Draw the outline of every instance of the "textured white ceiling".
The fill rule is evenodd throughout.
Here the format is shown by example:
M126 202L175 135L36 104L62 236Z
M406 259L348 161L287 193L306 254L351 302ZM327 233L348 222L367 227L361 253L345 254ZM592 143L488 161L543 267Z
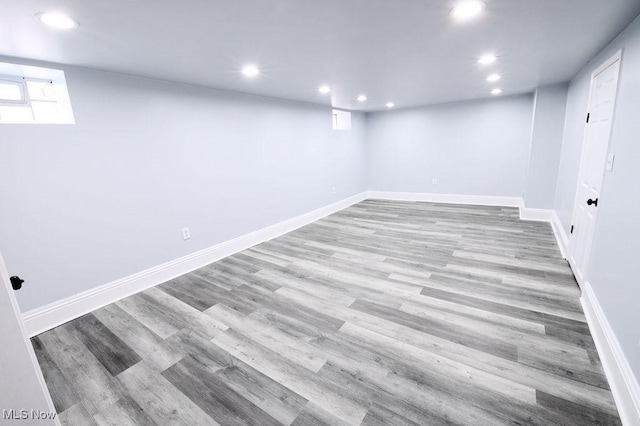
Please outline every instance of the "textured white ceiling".
M386 102L393 101L398 108L486 97L493 86L501 86L505 95L532 91L537 85L568 81L593 56L640 13L640 0L485 0L487 7L479 19L463 24L454 21L448 13L456 0L101 0L2 0L0 12L0 55L57 62L267 96L325 104L355 110L381 110ZM64 11L82 24L74 31L52 31L35 20L34 13L51 10ZM256 63L263 73L255 80L245 80L238 71L245 63ZM477 64L477 57L486 52L495 52L500 59L492 65L483 67ZM498 72L504 77L497 85L484 81L490 72ZM320 84L331 84L333 92L323 97L316 91ZM354 98L364 92L369 100L361 105Z

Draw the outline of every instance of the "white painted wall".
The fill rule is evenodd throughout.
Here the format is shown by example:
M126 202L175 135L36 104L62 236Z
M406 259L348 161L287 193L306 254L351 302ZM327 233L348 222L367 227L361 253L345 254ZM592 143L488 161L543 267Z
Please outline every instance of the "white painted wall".
M640 18L638 18L606 48L591 61L570 83L565 126L555 205L563 226L568 234L571 224L571 215L575 194L589 93L591 72L619 49L623 49L617 104L614 116L610 152L617 154L613 173L606 173L600 199L598 215L589 268L587 272L588 279L636 377L640 379L640 311L640 282L638 264L638 256L640 252L640 223L638 219L640 208L640 120L638 116L640 107Z
M315 209L365 190L365 114L354 114L352 131L332 131L331 108L246 95L64 66L77 125L0 125L0 200L0 244L9 272L20 275L27 281L17 297L23 312L126 276ZM192 238L183 242L180 228L190 227ZM259 79L246 84L262 84Z
M555 195L562 142L568 87L567 83L540 87L536 89L535 96L530 150L524 195L525 208L546 209L554 209Z
M440 105L414 109L382 112L368 114L368 152L369 158L368 182L370 190L471 195L506 196L522 196L531 132L531 123L533 100L532 95L522 95L484 100ZM438 185L432 185L432 178L438 178Z

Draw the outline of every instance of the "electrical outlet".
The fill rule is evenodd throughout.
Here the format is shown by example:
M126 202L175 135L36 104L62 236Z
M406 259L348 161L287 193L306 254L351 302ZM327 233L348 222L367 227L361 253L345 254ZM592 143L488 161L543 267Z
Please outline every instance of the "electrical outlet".
M331 191L332 194L335 194L336 192L336 187L334 186L332 186Z
M186 228L182 228L182 234L183 240L187 240L191 238L190 233L190 231L188 227L184 227Z
M438 180L437 178L433 178L432 181L432 185L438 185Z

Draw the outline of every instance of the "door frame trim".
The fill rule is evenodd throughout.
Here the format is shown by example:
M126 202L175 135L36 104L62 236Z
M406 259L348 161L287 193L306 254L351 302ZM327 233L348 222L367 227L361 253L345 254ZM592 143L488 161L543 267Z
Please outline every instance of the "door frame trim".
M603 71L617 61L621 61L622 57L623 49L620 49L612 56L603 63L591 73L591 81L593 82L594 78ZM589 99L590 99L593 86L592 86L590 91L590 95Z
M5 287L9 294L10 303L22 335L27 345L27 349L30 360L33 366L35 376L43 392L45 400L49 408L49 411L57 413L43 374L25 326L22 314L13 290L11 286L8 271L4 266L0 265L0 285ZM61 425L59 415L56 414L55 418L51 421L56 425ZM2 257L2 253L0 253L0 263L4 264ZM9 368L9 366L4 366L4 368ZM12 407L6 407L7 409Z
M609 138L607 152L610 147L615 119L615 113L618 101L618 91L620 83L620 78L622 71L622 66L623 49L619 49L610 57L600 65L591 73L589 93L584 118L590 111L592 98L594 90L595 77L619 60L620 66L618 73L618 79L616 87L616 96L614 102L614 112L611 121L611 128L609 134ZM581 184L580 179L582 167L583 154L585 150L588 127L586 121L584 125L580 155L580 160L574 200L572 209L571 224L575 223L576 207L578 200L580 186ZM566 249L566 258L574 272L578 271L577 265L572 261L575 249L574 244L575 234L569 234ZM583 281L587 281L586 271L580 271ZM600 183L601 193L604 180L604 173ZM596 211L596 216L594 220L594 225L597 223L598 215ZM594 243L591 240L591 245Z

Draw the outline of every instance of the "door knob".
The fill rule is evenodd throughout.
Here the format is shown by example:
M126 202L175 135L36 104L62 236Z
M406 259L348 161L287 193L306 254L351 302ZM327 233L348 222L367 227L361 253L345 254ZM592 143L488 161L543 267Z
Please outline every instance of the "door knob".
M13 276L9 278L12 285L13 290L17 290L16 291L22 288L22 284L25 282L20 277L16 276Z
M587 203L589 206L594 205L597 207L598 205L598 198L594 199L596 200L591 199L587 200Z

